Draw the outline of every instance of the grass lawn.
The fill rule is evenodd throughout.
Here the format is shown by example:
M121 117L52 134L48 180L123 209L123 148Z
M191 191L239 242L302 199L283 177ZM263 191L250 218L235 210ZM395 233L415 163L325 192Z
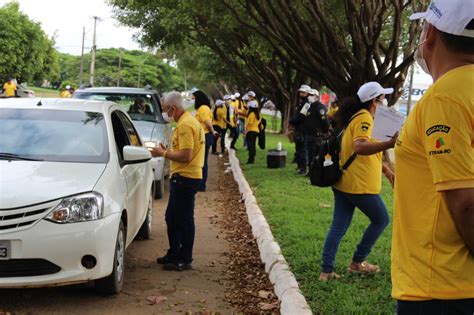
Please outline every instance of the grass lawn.
M60 97L60 93L59 90L46 88L36 87L32 86L28 86L28 90L29 89L35 92L35 96L37 97L52 98L58 98Z
M378 241L367 260L372 263L377 263L382 269L381 273L374 276L353 276L348 274L346 270L355 249L369 221L358 209L355 213L352 224L342 241L336 259L336 272L344 276L340 279L324 283L319 281L322 247L333 216L333 197L331 189L311 186L308 178L296 175L296 165L290 163L294 155L294 147L285 136L267 133L267 149L276 148L279 140L288 152L286 169L266 169L266 152L257 148L256 165L242 165L243 170L282 250L301 287L303 293L315 314L380 313L396 313L396 304L391 297L390 266L391 223ZM391 218L392 191L388 182L384 178L382 194ZM248 155L246 150L240 149L237 154L241 162L245 163ZM239 139L237 148L242 148L242 140Z

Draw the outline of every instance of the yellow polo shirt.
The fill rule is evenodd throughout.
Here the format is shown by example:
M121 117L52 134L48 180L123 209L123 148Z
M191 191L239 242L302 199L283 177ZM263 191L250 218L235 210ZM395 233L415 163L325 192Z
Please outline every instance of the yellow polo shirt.
M65 90L61 92L60 95L61 98L71 98L71 95L69 91L67 90Z
M371 155L358 155L342 176L338 183L333 187L339 190L347 193L356 194L379 194L381 189L382 167L382 152ZM341 154L340 163L341 167L347 161L354 151L354 141L360 139L365 139L376 142L376 140L371 138L373 126L373 118L369 111L362 109L353 116L353 119L346 128L341 143Z
M229 105L228 109L230 114L229 116L230 118L230 123L231 127L235 127L236 125L236 121L238 113L238 104L234 103L236 102L231 102Z
M427 91L408 117L395 148L395 187L392 247L392 296L400 300L455 299L474 298L474 258L458 232L442 195L442 191L448 190L474 187L474 64L451 70L436 81Z
M203 130L200 123L188 112L185 112L180 118L173 133L172 146L172 151L176 151L184 149L193 149L193 153L191 161L188 163L183 163L174 161L170 161L170 169L171 175L177 173L184 177L196 179L202 179L202 168L204 164L205 145L204 144L205 139Z
M212 124L215 125L219 126L220 128L225 129L227 125L225 121L227 113L227 110L225 106L221 106L216 109L216 113L217 119L213 119L213 120Z
M212 112L209 106L207 105L201 105L197 111L196 114L196 119L200 122L202 127L204 131L204 133L206 133L210 132L205 123L205 122L210 121L212 124Z
M259 133L259 125L261 121L261 115L259 120L258 118L257 120L256 114L252 112L248 115L248 116L246 120L245 129L248 132L255 132Z
M17 89L17 87L15 83L13 82L9 83L7 82L3 84L4 96L7 97L13 97L15 96L15 92Z

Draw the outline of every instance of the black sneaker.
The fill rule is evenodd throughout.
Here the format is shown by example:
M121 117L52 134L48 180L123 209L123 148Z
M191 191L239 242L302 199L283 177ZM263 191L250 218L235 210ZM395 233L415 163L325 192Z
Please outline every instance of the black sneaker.
M156 260L157 264L161 264L164 265L171 262L173 260L167 255L165 255L165 256L157 258Z
M185 263L181 261L172 261L164 265L163 268L164 270L173 271L181 271L193 269L191 263Z

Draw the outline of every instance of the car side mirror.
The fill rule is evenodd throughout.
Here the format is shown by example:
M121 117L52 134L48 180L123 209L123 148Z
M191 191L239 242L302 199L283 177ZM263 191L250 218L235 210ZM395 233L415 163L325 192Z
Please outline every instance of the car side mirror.
M131 146L124 146L123 151L123 160L121 164L121 165L136 164L143 163L148 161L152 158L151 154L147 149L143 147Z

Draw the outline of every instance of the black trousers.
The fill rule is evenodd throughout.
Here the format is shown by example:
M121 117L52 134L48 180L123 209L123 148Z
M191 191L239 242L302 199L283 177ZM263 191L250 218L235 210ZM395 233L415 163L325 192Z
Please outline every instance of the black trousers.
M230 146L231 148L235 148L235 145L237 141L239 136L238 127L230 127L230 131L231 131L230 135L232 139Z
M198 187L201 183L201 179L194 179L173 175L170 181L170 194L165 216L166 221L169 244L168 256L186 263L191 263L193 259L192 254L195 235L194 210L195 204L195 197Z
M397 301L397 315L422 315L426 314L435 315L449 315L454 314L465 315L470 315L474 314L474 299L462 299L458 300L437 300L415 301Z
M252 163L255 161L256 151L256 142L259 132L249 131L246 135L247 148L249 153L248 160L248 162Z
M300 132L295 132L294 140L295 144L295 157L298 168L298 169L302 170L306 170L306 167L308 163L308 159L307 144L304 135Z
M224 153L225 151L225 137L227 129L226 128L222 128L217 125L213 125L214 130L219 133L219 136L215 138L215 140L212 146L212 151L213 153L217 153L217 143L219 138L220 138L220 142L221 152Z

